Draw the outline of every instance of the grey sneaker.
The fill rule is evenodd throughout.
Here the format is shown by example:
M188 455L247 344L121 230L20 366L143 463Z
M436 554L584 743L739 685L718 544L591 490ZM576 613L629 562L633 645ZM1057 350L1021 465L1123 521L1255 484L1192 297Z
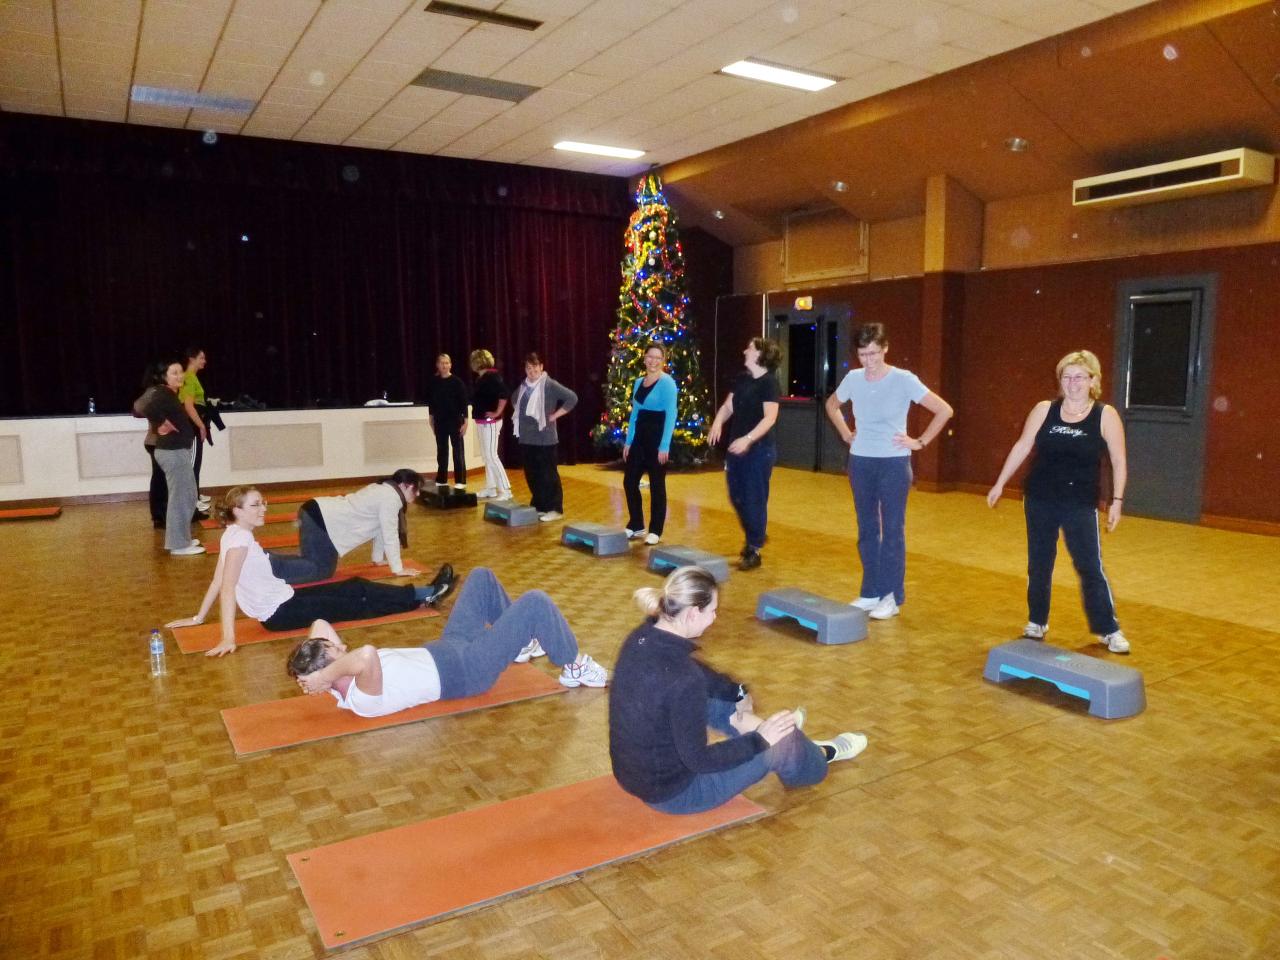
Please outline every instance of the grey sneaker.
M846 732L838 735L831 740L813 742L820 747L831 747L834 751L834 756L829 759L828 764L854 758L866 749L868 741L865 735L860 733Z
M546 656L545 651L537 638L533 638L529 643L524 646L514 659L514 663L526 663L535 658Z
M1100 638L1099 642L1105 645L1111 653L1128 655L1130 651L1130 644L1121 631L1118 630Z
M559 678L560 685L572 688L582 686L601 688L606 686L608 681L608 671L596 662L587 654L582 654L573 662L565 665Z
M1044 641L1047 631L1047 624L1041 625L1029 621L1024 628L1023 633L1024 638L1040 641Z

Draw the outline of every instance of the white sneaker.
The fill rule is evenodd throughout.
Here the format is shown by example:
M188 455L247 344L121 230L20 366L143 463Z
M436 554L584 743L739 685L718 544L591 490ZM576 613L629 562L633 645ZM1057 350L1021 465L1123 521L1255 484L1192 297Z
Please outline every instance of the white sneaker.
M645 536L646 532L644 528L639 529L623 528L628 541L641 538Z
M792 710L796 728L802 730L807 717L807 711L805 707L800 706Z
M497 498L497 493L491 489L486 489L476 493L477 500L488 500Z
M546 656L545 651L537 638L533 638L529 643L524 646L514 659L514 663L526 663L535 658Z
M1130 651L1130 644L1121 631L1118 630L1100 638L1099 642L1105 645L1110 652L1120 654L1128 654Z
M1047 624L1044 625L1028 622L1024 628L1022 637L1039 641L1044 641L1047 631Z
M578 658L573 662L564 666L559 678L560 684L571 688L581 686L599 688L606 687L608 680L608 671L596 662L587 654L580 654Z
M892 593L881 598L874 608L869 611L868 615L871 619L886 620L898 615L899 608Z
M881 601L879 597L860 597L850 602L851 606L860 609L869 613L879 605Z
M466 489L466 483L456 483L453 485L455 489L464 490Z
M201 540L194 538L190 540L189 546L197 546L201 545Z
M200 555L206 553L205 546L195 543L186 547L169 551L171 556L180 557Z
M556 511L549 511L539 514L539 520L543 522L552 522L563 518L563 513Z
M644 539L645 544L650 545L657 545L661 540L660 534L650 532Z
M197 504L199 508L203 511L208 509L212 502L211 498L205 494L198 497Z
M865 750L868 744L867 738L863 733L844 732L830 740L813 742L820 747L831 747L834 751L834 756L827 761L830 763L852 759Z

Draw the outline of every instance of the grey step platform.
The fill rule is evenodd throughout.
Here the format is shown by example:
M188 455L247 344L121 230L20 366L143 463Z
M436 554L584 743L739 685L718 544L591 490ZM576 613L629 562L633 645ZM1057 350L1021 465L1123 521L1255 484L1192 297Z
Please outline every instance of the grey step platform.
M513 527L536 525L539 521L538 512L530 505L520 504L513 501L485 501L483 519Z
M984 671L984 679L1000 684L1011 679L1035 678L1051 683L1063 692L1088 701L1090 715L1110 719L1133 716L1145 709L1145 690L1141 673L1136 669L1025 638L997 646L989 651Z
M817 642L821 644L844 644L864 640L867 635L867 618L864 610L796 588L782 588L761 594L757 602L756 617L763 621L785 618L792 618L803 626L816 632Z
M698 566L709 572L718 583L725 583L729 577L728 558L690 547L676 545L666 546L658 545L650 549L647 564L648 570L665 574L676 568L686 566Z
M573 546L586 546L595 556L602 557L613 556L628 553L628 542L625 530L590 522L583 522L567 525L562 529L561 544Z

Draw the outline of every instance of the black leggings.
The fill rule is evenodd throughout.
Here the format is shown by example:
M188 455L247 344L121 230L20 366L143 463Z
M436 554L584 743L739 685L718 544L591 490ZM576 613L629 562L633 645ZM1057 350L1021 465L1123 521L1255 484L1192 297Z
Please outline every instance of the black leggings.
M420 605L411 584L400 586L372 582L359 578L295 589L294 595L286 601L268 618L261 623L269 630L278 631L292 630L307 627L317 618L336 622L372 619L396 613L406 612Z

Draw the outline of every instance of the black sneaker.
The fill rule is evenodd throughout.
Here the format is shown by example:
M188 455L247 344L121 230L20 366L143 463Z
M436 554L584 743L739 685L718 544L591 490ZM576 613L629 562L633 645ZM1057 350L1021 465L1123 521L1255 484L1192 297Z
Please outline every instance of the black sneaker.
M761 566L762 560L760 553L754 550L750 550L743 554L739 566L739 570L746 571L755 569Z
M452 591L456 578L454 571L450 564L444 563L429 586L434 590L432 594L423 601L424 605L435 606Z

